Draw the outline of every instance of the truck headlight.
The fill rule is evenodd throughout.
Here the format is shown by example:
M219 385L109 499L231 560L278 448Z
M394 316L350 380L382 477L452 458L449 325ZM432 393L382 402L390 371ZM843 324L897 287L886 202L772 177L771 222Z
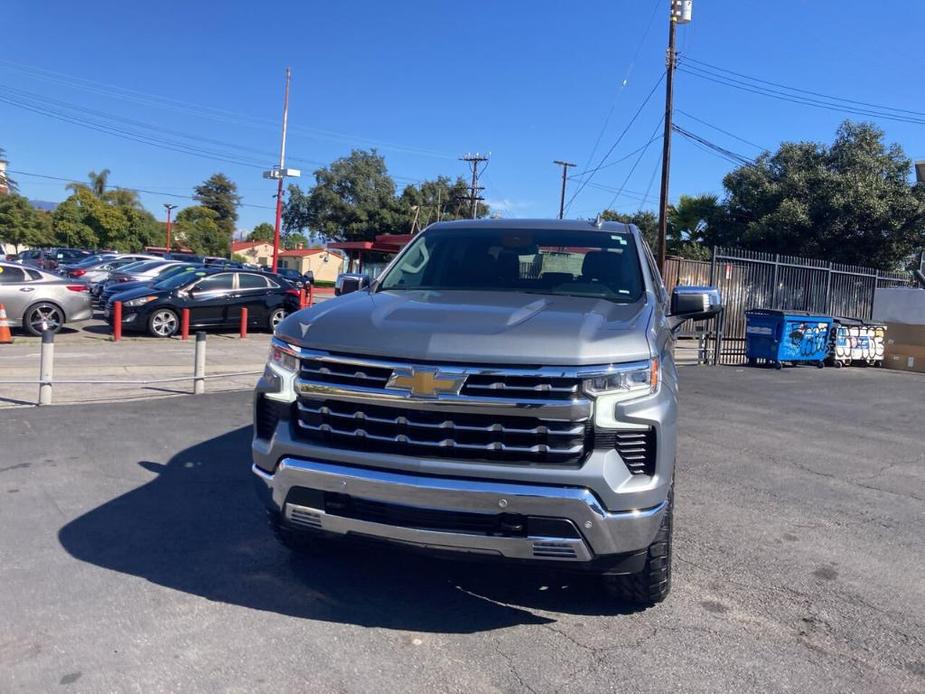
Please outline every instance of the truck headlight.
M608 372L583 380L583 391L594 397L613 395L624 396L619 399L627 399L644 396L656 392L659 380L659 362L656 357L646 362L638 362L622 365L614 365Z
M271 343L268 359L268 363L277 367L283 371L290 374L294 374L298 371L299 365L299 361L295 349L290 345L278 339L274 338Z

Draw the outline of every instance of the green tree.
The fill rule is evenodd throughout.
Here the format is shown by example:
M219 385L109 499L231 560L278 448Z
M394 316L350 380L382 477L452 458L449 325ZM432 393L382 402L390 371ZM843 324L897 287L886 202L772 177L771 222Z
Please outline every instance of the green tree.
M75 182L70 183L65 186L66 190L76 193L80 191L87 191L101 199L105 196L109 176L111 172L108 168L102 170L98 173L95 171L91 171L87 174L89 183Z
M194 188L194 198L203 207L210 209L216 213L215 222L220 230L229 238L233 235L238 217L237 209L241 202L241 198L237 193L237 185L222 173L216 173L201 184ZM224 246L228 245L227 238Z
M204 206L190 206L180 211L177 215L174 229L178 239L195 252L203 255L224 256L228 254L230 237L220 225L220 219L218 213L211 209Z
M255 226L253 230L248 235L246 239L248 241L259 241L272 242L275 234L275 229L274 225L264 222Z
M291 195L286 207L287 232L296 232L308 228L325 239L338 240L371 240L378 234L394 230L402 216L395 194L395 185L386 168L384 158L375 151L353 150L349 156L336 160L328 167L323 167L314 172L316 184L308 195Z
M15 194L0 195L0 240L14 245L18 254L21 245L36 246L49 244L52 240L47 226L41 213L33 207L25 197Z
M307 248L310 240L304 235L298 232L293 232L285 236L283 244L284 248L288 249Z
M122 251L138 251L149 245L163 243L161 226L150 213L137 207L116 205L98 197L89 186L78 186L75 193L57 207L52 216L53 242L63 245L106 248Z
M677 204L669 206L668 219L668 254L693 259L707 259L711 257L713 245L725 245L726 241L723 235L727 228L724 209L716 195L704 194L696 196L681 195Z
M469 201L465 199L469 194L469 186L463 178L459 177L454 180L445 176L440 176L435 179L406 186L399 199L400 217L398 221L399 228L392 230L396 233L409 233L413 224L416 229L422 229L432 222L471 218L471 210ZM482 218L490 216L491 210L487 204L478 202L477 217Z
M832 146L816 143L783 143L776 152L762 154L754 164L737 168L724 178L727 196L724 202L728 244L770 252L811 257L844 263L890 269L900 266L911 253L925 245L925 185L910 185L911 163L899 145L885 145L883 131L871 124L846 121L841 125Z

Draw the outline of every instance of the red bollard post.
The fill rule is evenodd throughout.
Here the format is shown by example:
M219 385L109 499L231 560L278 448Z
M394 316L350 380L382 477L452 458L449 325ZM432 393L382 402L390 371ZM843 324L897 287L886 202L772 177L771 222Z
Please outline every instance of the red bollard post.
M247 330L248 312L246 307L241 309L240 332L240 338L244 340L247 336Z
M183 308L181 312L181 340L188 340L189 335L190 312L189 308Z
M303 286L299 292L299 301L300 309L307 307L307 289Z
M122 336L122 301L114 301L113 308L113 324L112 328L113 332L113 341L116 342L120 341Z
M309 307L313 306L313 292L314 288L313 284L309 283L308 294L308 305Z

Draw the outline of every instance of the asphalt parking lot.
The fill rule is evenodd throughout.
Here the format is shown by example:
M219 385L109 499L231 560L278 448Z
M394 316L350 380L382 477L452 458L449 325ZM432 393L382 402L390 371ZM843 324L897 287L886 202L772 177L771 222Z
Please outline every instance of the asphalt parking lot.
M678 474L674 592L665 604L640 612L602 599L588 579L472 565L376 551L338 554L321 559L295 558L273 543L252 492L248 456L250 413L247 392L140 402L4 410L0 418L0 692L338 691L567 692L630 691L925 691L925 515L925 447L922 442L925 377L873 369L747 369L690 367L682 370L682 428Z

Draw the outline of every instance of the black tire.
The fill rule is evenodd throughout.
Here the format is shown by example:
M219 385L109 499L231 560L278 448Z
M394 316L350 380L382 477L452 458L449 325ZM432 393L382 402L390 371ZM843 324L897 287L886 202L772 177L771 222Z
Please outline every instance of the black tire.
M672 569L673 499L673 484L668 496L668 505L656 537L647 549L644 569L638 573L603 577L606 589L617 599L640 606L652 606L665 600L670 593Z
M278 324L290 314L285 308L279 307L270 311L267 321L267 327L271 333L274 332Z
M825 367L825 362L822 360L820 360L816 362L816 364L817 368L822 369Z
M180 321L176 311L168 308L159 308L153 311L148 321L148 328L149 334L155 337L162 338L170 337L177 333L180 328Z
M41 301L28 307L23 315L22 326L30 335L40 336L47 330L56 334L65 323L64 311L57 305L51 302Z
M778 361L774 362L774 367L776 370L780 370L783 368L783 364L781 361Z

